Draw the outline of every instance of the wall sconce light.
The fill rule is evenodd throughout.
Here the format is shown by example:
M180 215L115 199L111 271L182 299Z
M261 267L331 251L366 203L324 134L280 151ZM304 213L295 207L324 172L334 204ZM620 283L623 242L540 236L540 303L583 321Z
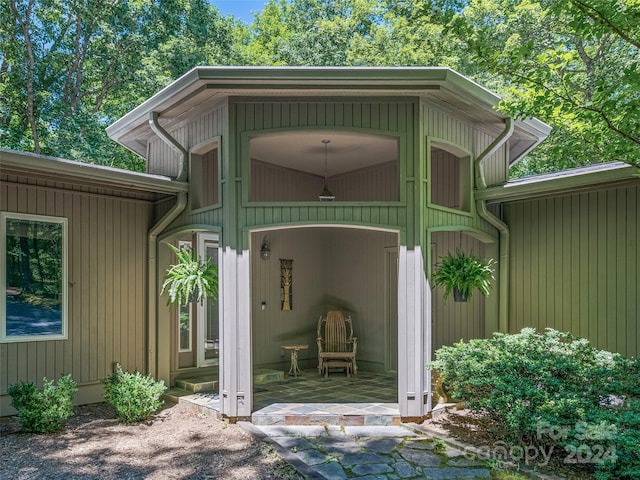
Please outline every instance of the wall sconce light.
M260 252L260 255L263 260L269 260L271 255L271 251L269 247L268 240L267 242L266 237L263 241Z

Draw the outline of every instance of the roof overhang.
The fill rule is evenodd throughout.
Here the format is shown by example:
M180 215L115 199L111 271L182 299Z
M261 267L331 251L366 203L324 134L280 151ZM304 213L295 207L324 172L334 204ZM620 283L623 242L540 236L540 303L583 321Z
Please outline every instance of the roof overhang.
M147 153L147 142L154 135L148 124L149 112L157 112L164 128L169 129L183 121L230 97L275 97L298 98L321 97L427 97L479 124L491 126L499 133L506 115L495 110L501 98L483 87L449 68L439 67L233 67L215 66L194 68L108 127L106 131L111 138L144 158ZM513 140L511 163L515 161L544 139L552 129L535 118L516 122Z
M503 185L475 191L475 200L485 200L489 203L500 203L560 195L571 194L616 186L632 185L633 184L640 185L639 169L621 162L612 162L562 171L557 173L538 175L510 181Z
M33 177L88 186L93 186L101 188L164 194L175 194L188 191L188 184L183 182L177 182L168 177L135 172L130 171L40 155L26 152L0 149L0 172L4 174L27 174Z

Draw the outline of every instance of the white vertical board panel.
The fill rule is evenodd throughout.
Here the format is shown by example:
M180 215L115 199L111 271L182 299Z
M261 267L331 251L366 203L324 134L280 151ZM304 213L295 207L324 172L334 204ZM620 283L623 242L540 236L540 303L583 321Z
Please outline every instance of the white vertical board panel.
M247 417L251 416L252 390L251 321L250 316L250 256L247 250L239 254L233 249L227 246L222 252L220 275L222 279L220 285L222 292L219 296L223 320L220 324L220 335L222 342L220 349L220 382L219 391L222 398L221 407L221 413L226 416L234 418L239 417Z
M236 358L237 380L238 389L236 396L236 417L250 417L252 409L252 363L252 340L251 323L250 254L249 250L244 250L237 258L237 292L236 296L238 317L236 321L237 327L236 332L238 345Z
M401 246L399 253L398 295L398 397L399 409L401 417L421 417L428 413L430 406L430 377L425 367L426 363L431 357L431 336L430 332L431 318L431 298L425 273L423 257L420 247L408 251L406 246Z

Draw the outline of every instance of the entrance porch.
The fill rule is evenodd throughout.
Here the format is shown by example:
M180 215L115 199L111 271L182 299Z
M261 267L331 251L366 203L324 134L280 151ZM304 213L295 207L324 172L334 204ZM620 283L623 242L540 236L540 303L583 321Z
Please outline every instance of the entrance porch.
M263 425L303 425L308 424L345 425L390 425L400 423L400 415L397 400L397 377L394 372L382 373L373 373L364 371L350 377L340 373L332 373L326 378L318 374L317 369L307 369L298 377L285 376L283 380L270 381L265 383L254 382L253 394L254 406L251 418L252 423ZM192 390L172 389L168 394L169 400L190 403L207 415L221 416L219 396L217 392L217 379L213 378L214 372L210 371L199 377L176 379L176 384L187 387Z

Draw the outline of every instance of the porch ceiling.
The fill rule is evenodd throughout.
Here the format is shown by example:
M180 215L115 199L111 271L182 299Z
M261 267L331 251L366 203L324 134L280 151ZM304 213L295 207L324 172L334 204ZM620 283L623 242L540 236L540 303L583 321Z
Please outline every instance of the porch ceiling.
M251 142L251 158L290 169L298 170L320 176L324 176L325 160L325 147L321 140L326 139L331 141L327 146L327 176L337 175L363 168L379 163L398 160L398 143L396 138L389 136L355 134L347 132L341 132L321 130L313 131L304 131L286 132L255 137Z

